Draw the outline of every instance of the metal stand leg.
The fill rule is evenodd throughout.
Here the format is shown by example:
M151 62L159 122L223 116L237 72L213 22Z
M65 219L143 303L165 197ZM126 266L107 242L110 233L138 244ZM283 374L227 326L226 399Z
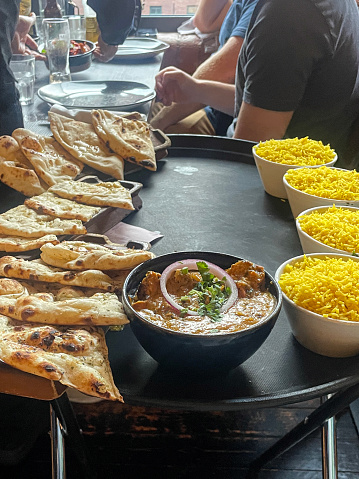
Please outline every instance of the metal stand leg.
M63 395L51 401L51 404L62 426L64 434L65 434L67 443L76 456L79 462L83 472L83 476L87 479L96 479L97 475L93 467L91 467L91 460L87 452L86 446L70 402L65 392Z
M359 383L342 391L338 392L321 405L300 423L276 443L255 460L250 466L247 477L254 478L262 467L273 459L279 456L291 448L318 428L326 421L334 416L344 409L359 396Z
M65 447L63 433L62 428L60 422L55 413L54 409L50 405L50 413L51 435L51 446L52 468L52 479L66 479L65 456Z
M323 479L338 479L337 447L336 424L336 420L335 416L325 422L322 427L322 469ZM321 398L321 402L323 403L333 395L329 395L324 398Z

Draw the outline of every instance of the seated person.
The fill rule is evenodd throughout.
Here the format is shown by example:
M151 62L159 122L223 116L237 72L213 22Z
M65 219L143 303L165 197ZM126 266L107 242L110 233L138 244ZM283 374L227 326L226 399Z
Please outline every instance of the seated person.
M229 5L227 0L204 0L200 4L193 23L202 31L206 33L217 30L224 15L228 9L222 25L219 36L220 47L218 51L201 64L193 74L193 78L210 80L234 84L237 60L252 13L257 0L235 0L228 10ZM210 107L203 109L208 103L194 102L175 105L165 108L158 104L153 104L150 122L152 126L168 133L187 133L217 135L225 135L228 127L233 119L233 115L226 115Z
M257 141L275 138L308 136L329 145L337 151L339 167L353 123L359 112L359 10L354 0L339 1L331 0L259 0L253 14L246 38L238 60L236 86L191 78L176 70L160 72L156 80L157 96L167 105L176 102L201 101L230 114L234 111L237 119L233 134L234 138Z
M122 44L130 33L137 30L141 15L141 4L140 0L88 0L88 4L96 13L98 23L100 31L99 39L94 52L94 56L100 61L107 62L114 58L117 51L118 45Z

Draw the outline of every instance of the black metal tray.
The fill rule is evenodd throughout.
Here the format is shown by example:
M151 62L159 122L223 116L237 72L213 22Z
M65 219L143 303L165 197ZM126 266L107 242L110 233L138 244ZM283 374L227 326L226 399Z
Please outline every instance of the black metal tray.
M163 233L164 237L151 249L157 255L180 250L201 250L218 251L242 257L262 265L273 275L280 264L289 258L302 253L293 218L288 202L268 195L264 191L251 154L252 143L218 137L202 137L187 135L170 135L172 145L169 149L169 154L156 173L140 171L132 175L131 180L142 182L141 196L146 206L137 213L126 218L126 222ZM293 336L283 310L273 330L263 345L251 358L231 372L211 379L193 380L179 373L165 372L140 346L128 325L120 332L108 332L107 337L110 360L116 384L127 403L145 406L194 410L229 410L279 405L310 399L342 389L359 381L359 357L340 359L326 358L311 352L300 345Z

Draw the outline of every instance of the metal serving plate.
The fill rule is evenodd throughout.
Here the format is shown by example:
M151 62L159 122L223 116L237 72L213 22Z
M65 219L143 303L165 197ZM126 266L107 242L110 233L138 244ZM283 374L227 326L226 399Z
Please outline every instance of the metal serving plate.
M137 60L150 58L155 56L163 52L168 49L170 45L166 43L156 39L144 37L131 37L127 38L123 44L119 46L116 54L114 59L133 59Z
M44 101L50 104L57 104L65 106L67 108L90 109L96 108L129 110L151 101L155 96L155 91L142 83L127 81L117 81L74 81L45 85L38 90L38 96Z

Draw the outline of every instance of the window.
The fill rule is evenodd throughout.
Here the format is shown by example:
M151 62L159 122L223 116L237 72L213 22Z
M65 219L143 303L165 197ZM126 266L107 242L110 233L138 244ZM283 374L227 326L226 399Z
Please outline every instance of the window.
M152 15L161 15L162 13L162 6L150 6L149 9L149 14Z
M197 9L198 5L187 5L187 14L190 15L194 15Z

